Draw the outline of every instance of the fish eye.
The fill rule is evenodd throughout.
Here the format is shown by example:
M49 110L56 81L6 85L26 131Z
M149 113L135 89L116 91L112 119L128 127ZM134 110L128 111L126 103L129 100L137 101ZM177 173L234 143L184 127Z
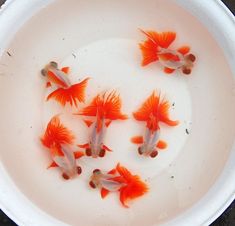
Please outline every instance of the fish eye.
M95 189L96 187L95 183L92 181L90 181L89 184L91 188Z
M156 150L154 151L150 154L151 159L152 158L154 158L158 155L158 151Z
M58 64L56 62L52 61L50 62L50 66L55 67L53 68L58 68Z
M65 173L63 173L62 176L65 180L69 180L71 178Z
M183 73L187 75L191 74L191 69L186 67L183 67L182 70Z
M138 152L141 156L143 153L142 147L140 147L138 148Z
M95 169L94 171L93 169L93 174L101 173L101 170L99 169Z
M92 150L89 148L88 147L85 151L85 152L87 156L91 156L92 154Z
M192 54L189 54L185 57L188 57L186 58L192 62L195 62L196 58L196 56Z
M82 172L82 168L79 166L77 166L77 174L79 174L79 176Z
M105 150L103 149L101 149L99 153L99 157L104 157L105 155Z
M44 77L45 75L46 77L47 71L46 69L42 69L41 72L41 73Z

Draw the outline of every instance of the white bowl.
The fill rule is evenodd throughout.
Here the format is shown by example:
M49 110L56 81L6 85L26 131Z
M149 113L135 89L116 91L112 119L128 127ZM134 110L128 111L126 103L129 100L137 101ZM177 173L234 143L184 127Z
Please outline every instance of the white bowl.
M111 225L130 225L141 226L158 225L171 226L208 225L220 215L235 197L235 149L234 145L235 129L235 48L235 22L233 16L220 1L188 0L149 0L145 1L123 0L78 1L52 0L8 0L0 12L0 88L1 96L0 139L1 143L0 156L0 208L20 226ZM50 158L40 144L38 139L50 116L63 110L53 102L45 103L44 98L45 93L44 84L39 72L44 65L53 59L72 68L71 80L75 81L88 75L92 77L88 90L88 100L99 90L110 88L117 88L123 97L123 111L131 114L153 89L160 89L165 92L169 100L177 104L171 113L172 117L180 119L181 123L177 128L163 128L163 137L169 142L169 149L151 161L140 159L135 152L136 147L129 142L129 138L136 131L144 127L131 119L126 122L113 124L106 138L115 151L102 161L83 160L84 173L76 179L66 182L61 179L57 170L46 170ZM140 67L141 56L137 44L144 38L137 28L161 30L173 30L177 32L176 45L189 44L198 59L192 75L185 77L180 75L166 76L155 63L145 68ZM121 208L115 194L102 201L97 191L91 191L87 185L88 176L93 167L99 166L107 170L119 161L149 181L150 191L147 195L132 203L130 209ZM78 118L69 116L62 117L79 136L78 142L85 141L88 131ZM186 128L190 130L189 135L184 132ZM64 111L68 114L69 108Z

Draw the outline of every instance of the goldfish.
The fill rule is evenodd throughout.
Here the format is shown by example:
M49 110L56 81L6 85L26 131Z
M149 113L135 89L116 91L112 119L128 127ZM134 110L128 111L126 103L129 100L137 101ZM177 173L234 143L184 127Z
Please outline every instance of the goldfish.
M167 143L160 139L160 122L165 124L169 126L174 126L178 125L179 121L174 121L169 118L169 109L170 105L168 101L164 99L161 99L160 95L159 95L154 91L147 99L137 111L133 113L133 117L138 121L146 122L146 130L144 136L136 136L131 139L132 143L140 145L137 152L141 155L148 156L155 158L158 154L158 149L164 149L167 147Z
M57 63L52 61L41 70L41 75L45 76L48 81L46 85L46 87L51 87L53 83L57 88L57 89L50 94L48 95L47 100L53 99L55 100L63 106L65 106L67 102L68 103L72 106L76 106L77 108L77 102L84 102L85 100L85 91L89 78L84 79L82 82L72 85L68 77L68 75L70 68L68 67L64 67L60 69L59 70L58 65Z
M148 187L141 179L138 175L134 175L126 168L118 163L116 167L107 173L103 173L100 169L96 169L94 170L89 183L90 187L94 189L97 188L101 189L101 197L104 198L111 192L119 192L119 198L121 203L124 207L128 208L127 202L142 196L146 193L148 192Z
M94 158L101 157L105 156L106 151L111 151L111 149L104 145L103 141L106 128L110 125L112 121L117 120L124 120L128 117L121 112L121 108L122 104L119 94L118 96L115 91L111 91L113 92L107 93L107 92L99 94L95 97L89 105L81 110L77 115L92 117L94 118L90 120L85 119L84 121L88 127L92 127L91 137L89 143L81 145L77 145L81 148L84 148L87 156L91 156Z
M47 126L46 130L44 134L41 138L41 142L50 152L53 161L49 166L48 168L55 167L59 167L62 173L62 177L67 180L73 177L77 174L81 174L82 170L80 166L77 166L76 162L76 158L77 159L81 158L84 154L83 152L79 151L73 151L72 147L75 138L72 132L61 123L58 115L52 118L49 122Z
M143 58L142 62L142 66L145 66L153 62L159 61L162 66L164 66L164 72L170 74L177 70L181 70L183 74L190 75L196 59L194 54L190 53L190 46L183 46L175 50L169 47L174 41L176 37L176 33L170 31L164 32L146 31L140 30L147 38L147 40L139 44L139 46L142 52Z

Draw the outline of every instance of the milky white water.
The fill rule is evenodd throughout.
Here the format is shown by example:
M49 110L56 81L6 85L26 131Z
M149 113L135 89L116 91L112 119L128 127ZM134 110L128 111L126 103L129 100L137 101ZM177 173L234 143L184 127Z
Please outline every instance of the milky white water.
M158 0L140 1L90 1L59 0L41 11L25 24L12 41L7 50L12 56L5 53L0 60L0 89L2 94L0 98L1 116L0 120L1 146L0 157L13 180L22 192L39 207L48 214L70 225L145 225L145 226L167 222L191 206L206 193L218 176L226 161L235 135L234 81L221 49L201 24L193 17L170 0L164 1ZM61 113L61 121L76 134L76 143L87 143L90 131L82 121L82 117L72 115L86 105L80 104L78 110L68 106L64 109L54 101L45 102L45 98L53 89L45 89L45 83L39 71L51 60L57 61L62 66L71 66L69 77L73 84L87 77L91 77L87 90L87 104L98 92L116 90L120 93L123 103L122 112L129 115L129 119L125 121L114 121L107 130L104 143L114 151L102 159L83 158L77 162L83 169L83 175L65 183L57 169L47 170L46 168L50 162L49 154L41 145L38 138L43 132L47 123L54 114ZM137 29L172 30L177 32L177 38L171 48L177 48L185 44L190 45L198 60L190 76L184 76L179 73L172 75L164 74L161 66L157 63L141 68L141 55L137 44L146 38ZM154 90L160 91L171 102L170 117L174 120L179 120L180 124L176 127L161 126L161 138L168 143L168 148L160 153L155 159L138 156L137 146L130 142L130 137L143 134L145 124L134 120L131 113L137 109ZM99 192L91 190L87 185L91 171L95 168L109 170L119 162L140 176L151 186L147 195L133 202L130 209L123 209L119 203L117 194L112 194L105 200L101 200Z

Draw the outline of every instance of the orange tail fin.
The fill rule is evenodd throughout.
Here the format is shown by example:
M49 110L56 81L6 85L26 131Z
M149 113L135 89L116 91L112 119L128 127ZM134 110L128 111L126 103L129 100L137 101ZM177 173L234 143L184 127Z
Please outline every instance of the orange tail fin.
M139 121L148 121L150 116L150 115L154 115L155 112L158 106L160 101L160 98L154 91L151 96L148 97L146 101L145 101L137 112L133 113L134 118Z
M158 112L159 117L159 121L161 121L166 124L170 126L177 126L179 123L179 121L174 121L169 118L169 111L170 105L168 101L165 100L161 101L161 102L159 106L159 114Z
M174 32L169 31L165 32L146 31L141 30L147 37L159 46L163 48L168 48L174 41L176 37L176 33Z
M158 129L159 127L158 122L162 122L170 126L174 126L178 125L179 121L174 121L169 119L169 110L170 106L169 102L163 99L163 100L160 99L160 95L156 94L156 92L153 92L151 96L147 98L147 99L142 105L138 111L133 113L134 118L139 121L146 121L149 128L149 129L154 130Z
M159 47L164 48L168 48L175 39L176 37L176 33L172 32L164 32L160 33L153 31L146 31L141 30L141 32L145 34L148 38L146 41L140 44L139 45L140 48L142 52L143 58L142 62L142 66L145 66L149 64L158 60L159 59L158 57Z
M143 195L148 192L148 186L141 180L139 176L135 175L133 175L124 167L119 164L116 166L118 172L126 181L127 185L121 188L120 191L120 200L124 207L128 208L128 205L125 203L129 200L132 200Z
M114 91L109 93L99 94L93 99L91 103L80 112L79 115L88 116L97 116L97 114L99 114L99 118L104 118L112 121L113 120L123 120L127 119L127 116L121 113L121 107L122 103L119 95L117 95Z
M84 102L85 100L85 89L87 85L89 78L86 78L86 79L79 83L73 85L68 88L59 88L53 92L47 97L47 101L51 99L54 99L58 102L63 106L67 105L66 104L66 103L70 103L71 106L75 105L77 108L77 101L80 102Z
M46 130L44 134L41 138L41 140L42 144L48 148L50 148L55 144L61 145L62 144L73 144L73 142L75 138L71 131L62 124L58 116L54 116L50 121L47 126Z
M145 66L149 64L158 60L157 52L158 50L158 45L151 40L149 39L143 43L139 44L139 46L141 50L143 58L142 62L142 66Z

